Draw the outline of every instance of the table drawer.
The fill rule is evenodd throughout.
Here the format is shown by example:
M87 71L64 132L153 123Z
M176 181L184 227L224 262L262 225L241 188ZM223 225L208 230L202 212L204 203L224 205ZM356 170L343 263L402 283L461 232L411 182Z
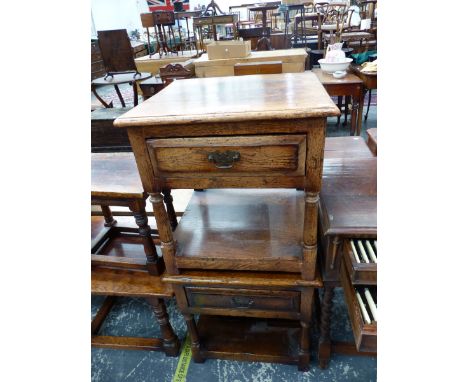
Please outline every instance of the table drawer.
M343 244L343 257L345 265L351 281L353 284L364 285L377 285L377 240L373 239L346 239Z
M150 155L155 176L187 177L198 178L217 176L218 177L270 175L305 176L306 140L306 135L277 135L275 136L251 136L192 138L151 139L146 142Z
M365 285L353 286L347 272L346 267L341 267L340 273L342 286L343 286L345 299L348 309L349 316L355 340L356 347L357 351L372 352L377 352L377 287L372 285Z
M188 305L189 307L204 308L215 308L241 310L255 310L298 313L300 310L300 292L294 291L280 291L249 289L221 288L211 288L190 286L185 288Z

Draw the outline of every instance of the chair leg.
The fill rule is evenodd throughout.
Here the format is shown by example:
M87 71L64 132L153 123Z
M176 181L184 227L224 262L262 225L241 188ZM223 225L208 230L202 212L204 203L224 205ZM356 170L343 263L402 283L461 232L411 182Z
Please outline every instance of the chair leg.
M369 89L368 94L368 100L367 109L365 117L365 121L367 121L370 105L371 101L371 97L372 89Z

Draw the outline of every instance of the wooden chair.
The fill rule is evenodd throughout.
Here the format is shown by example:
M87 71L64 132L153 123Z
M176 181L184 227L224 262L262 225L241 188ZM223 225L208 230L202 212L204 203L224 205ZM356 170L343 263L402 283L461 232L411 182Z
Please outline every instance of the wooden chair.
M268 62L256 62L242 63L238 63L234 65L234 75L237 76L249 75L258 74L277 74L282 73L282 61L270 61Z
M176 44L173 28L175 24L175 15L173 11L156 11L152 12L153 16L155 31L157 31L156 36L156 44L157 42L156 52L158 52L161 58L162 54L174 53L179 54L175 48ZM168 41L171 46L168 45Z
M102 105L107 108L112 108L114 104L105 102L96 91L98 87L108 86L113 85L123 108L127 106L119 89L118 85L127 83L132 86L134 98L134 107L138 104L137 82L150 77L151 73L141 73L137 70L134 58L134 52L125 29L116 30L98 31L98 43L106 73L105 77L96 78L91 81L91 91Z
M126 29L119 29L117 30L112 30L98 31L98 42L102 58L106 73L105 80L108 76L112 77L115 74L131 72L135 72L134 78L139 73L135 63L133 50Z
M159 70L159 75L151 78L140 83L140 88L143 94L144 101L160 91L171 83L174 79L185 79L194 77L195 74L193 61L192 59L186 61L182 63L171 63L161 67Z

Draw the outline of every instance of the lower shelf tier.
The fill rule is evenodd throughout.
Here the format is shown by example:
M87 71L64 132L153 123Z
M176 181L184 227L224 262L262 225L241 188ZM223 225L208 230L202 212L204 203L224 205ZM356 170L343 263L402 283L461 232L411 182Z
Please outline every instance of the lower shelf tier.
M303 271L303 248L304 192L290 189L263 189L259 190L219 189L212 189L194 193L186 209L174 234L177 247L175 260L177 268L194 269L258 271L299 272Z
M299 360L299 341L301 328L298 321L236 317L226 317L206 315L201 315L197 325L201 347L201 357L206 358L225 359L245 361L282 363L289 364L297 364Z

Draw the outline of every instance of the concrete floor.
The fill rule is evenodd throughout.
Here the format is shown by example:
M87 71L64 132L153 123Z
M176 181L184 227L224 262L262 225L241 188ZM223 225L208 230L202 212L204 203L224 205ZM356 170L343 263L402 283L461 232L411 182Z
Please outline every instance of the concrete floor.
M299 372L296 366L264 363L255 363L219 360L206 360L204 364L196 364L191 360L185 380L189 382L248 382L337 381L376 381L377 369L377 357L333 355L328 370L320 370L317 365L316 353L318 338L317 333L312 333L312 357L310 371L305 373ZM103 382L132 381L136 382L155 381L168 382L173 380L179 358L168 357L159 352L113 350L92 348L92 382ZM144 300L135 298L120 298L101 328L100 335L121 335L150 337L159 335L159 328L148 305ZM353 341L353 336L341 288L335 292L331 335L334 340L345 341ZM186 335L186 328L183 318L176 308L175 300L167 302L170 321L182 344ZM337 126L335 117L327 122L327 136L344 136L349 134L349 126ZM365 130L377 126L377 111L375 106L371 106L368 121L363 123L361 136L366 137ZM99 296L92 296L91 300L92 318L96 313L104 299ZM177 206L177 195L173 195Z

